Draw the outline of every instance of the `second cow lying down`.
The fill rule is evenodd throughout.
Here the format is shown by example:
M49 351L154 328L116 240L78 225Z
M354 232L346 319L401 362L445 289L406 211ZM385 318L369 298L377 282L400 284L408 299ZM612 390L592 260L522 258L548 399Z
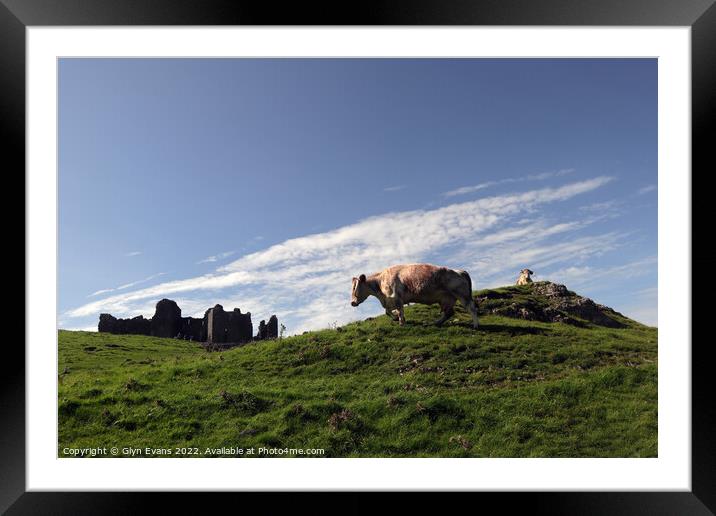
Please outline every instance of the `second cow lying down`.
M380 272L367 276L363 274L352 279L352 296L351 305L356 307L371 295L376 296L387 314L402 325L406 322L403 308L407 303L439 304L443 315L435 322L438 326L454 315L454 305L458 299L472 316L474 329L478 327L477 307L472 297L472 285L470 275L465 271L451 269L428 264L393 265Z

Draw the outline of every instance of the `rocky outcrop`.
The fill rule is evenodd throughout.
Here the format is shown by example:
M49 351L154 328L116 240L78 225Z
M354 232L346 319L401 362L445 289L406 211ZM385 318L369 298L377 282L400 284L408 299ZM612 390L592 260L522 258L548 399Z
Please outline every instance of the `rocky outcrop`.
M533 287L534 291L549 300L550 306L553 311L569 314L597 325L614 328L622 328L627 326L614 318L615 315L623 317L623 315L604 305L598 304L588 298L580 296L568 290L564 285L556 284L549 282L541 282Z
M612 328L623 328L628 326L619 320L623 315L606 306L598 304L592 300L570 291L563 285L545 281L526 285L522 287L488 292L482 296L478 296L478 303L485 303L488 313L509 317L546 322L560 322L577 326L585 326L589 323ZM524 296L525 291L520 289L527 289L532 296Z
M532 289L534 293L549 298L563 298L568 297L571 295L575 295L568 290L565 285L553 283L545 280L544 282L534 283Z

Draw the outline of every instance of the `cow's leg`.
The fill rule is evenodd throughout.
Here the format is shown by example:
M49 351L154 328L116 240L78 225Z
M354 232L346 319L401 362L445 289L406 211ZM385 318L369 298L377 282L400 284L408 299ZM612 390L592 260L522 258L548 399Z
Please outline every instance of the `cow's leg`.
M398 321L399 319L398 315L396 314L397 310L388 308L386 308L385 311L386 315L387 315L394 321Z
M394 304L395 302L396 309L398 313L398 317L399 325L402 326L405 324L404 306L401 300L395 299Z
M387 297L383 305L385 309L385 313L389 316L395 321L400 321L400 317L399 313L398 304L394 297Z
M446 300L441 303L442 316L434 323L438 326L440 326L454 315L454 306L455 300Z
M477 307L476 303L471 295L467 296L461 296L460 300L462 305L466 308L471 315L473 320L473 326L476 330L478 327L478 318Z

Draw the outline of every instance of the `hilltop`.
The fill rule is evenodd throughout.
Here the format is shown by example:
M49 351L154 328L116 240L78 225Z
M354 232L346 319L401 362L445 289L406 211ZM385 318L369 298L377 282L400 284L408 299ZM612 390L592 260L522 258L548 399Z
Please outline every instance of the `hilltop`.
M407 325L401 328L384 315L338 327L272 341L259 342L220 352L209 352L193 342L145 336L59 331L59 456L65 447L122 446L151 447L198 447L202 455L206 448L256 447L323 448L327 457L650 457L657 455L657 330L631 320L617 312L550 282L477 291L481 328L473 331L468 315L457 306L457 316L440 328L431 324L439 315L437 306L412 305L406 308Z

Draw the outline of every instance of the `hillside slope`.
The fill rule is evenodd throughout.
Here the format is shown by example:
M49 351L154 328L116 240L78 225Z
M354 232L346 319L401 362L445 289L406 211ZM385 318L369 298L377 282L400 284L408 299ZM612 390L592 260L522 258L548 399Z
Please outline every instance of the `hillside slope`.
M270 342L261 342L222 352L207 352L193 342L141 336L59 331L59 457L67 447L197 447L199 456L207 456L206 448L321 448L331 457L652 457L657 455L657 332L597 304L598 310L617 324L606 323L593 315L593 307L565 289L556 295L547 284L480 291L481 329L474 331L464 310L441 328L429 324L438 317L438 308L416 305L406 308L407 326L400 327L385 316Z

